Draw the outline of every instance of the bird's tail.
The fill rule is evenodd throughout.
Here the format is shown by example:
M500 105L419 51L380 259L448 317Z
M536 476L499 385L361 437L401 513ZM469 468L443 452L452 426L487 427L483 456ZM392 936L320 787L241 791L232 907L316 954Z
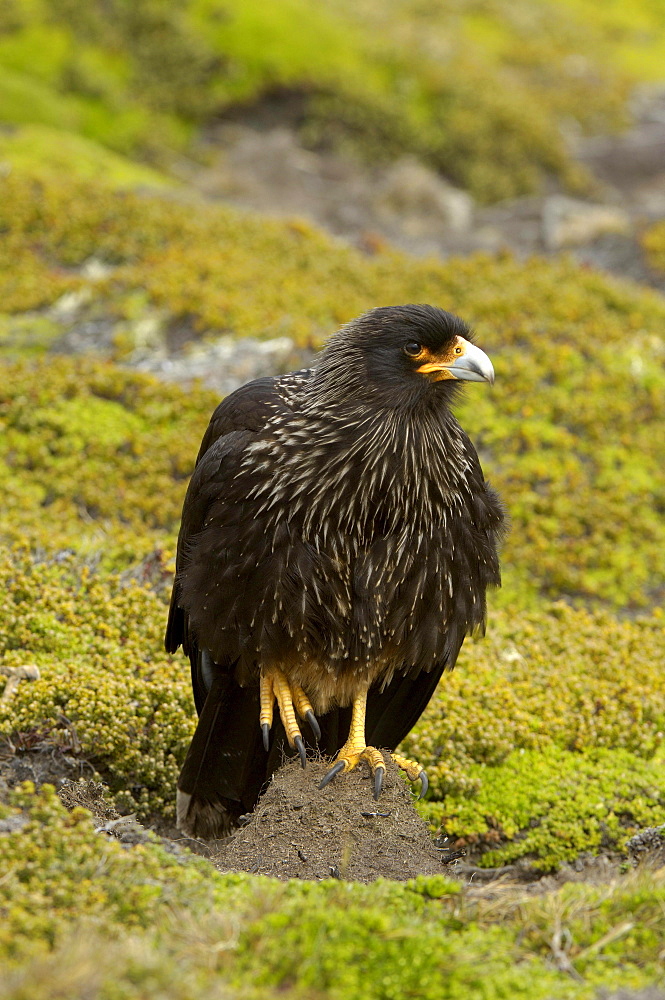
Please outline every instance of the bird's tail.
M219 672L214 678L203 707L194 736L178 779L177 806L177 824L179 829L191 836L207 839L226 836L237 822L239 816L253 807L266 778L266 754L262 746L258 721L259 706L257 690L240 688L231 674Z

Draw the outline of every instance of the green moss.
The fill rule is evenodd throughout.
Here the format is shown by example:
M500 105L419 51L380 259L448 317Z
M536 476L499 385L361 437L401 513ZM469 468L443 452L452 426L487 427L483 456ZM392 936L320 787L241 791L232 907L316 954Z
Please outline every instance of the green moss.
M513 525L504 550L505 586L499 601L535 602L540 594L638 609L663 599L660 555L665 544L665 524L658 498L664 487L665 457L662 436L653 432L664 420L665 381L656 333L665 320L665 308L659 295L580 269L569 260L520 262L482 257L447 262L411 260L389 250L369 258L299 222L282 223L211 206L181 206L166 198L145 198L81 183L73 188L11 176L1 182L0 223L7 266L0 280L0 295L9 310L31 309L55 300L66 290L82 290L87 297L75 319L101 321L115 330L118 355L126 349L126 330L146 309L163 323L188 323L192 331L252 336L291 335L299 344L318 343L344 321L375 305L426 300L458 312L475 326L479 342L492 355L498 376L494 390L470 388L458 414L481 451L487 473L507 501ZM41 404L30 395L27 383L38 378L49 410L66 385L66 397L89 399L87 367L66 361L52 366L13 368L4 393L3 418L10 433L19 419L5 475L16 483L8 531L30 531L41 512L19 500L25 491L53 490L63 537L78 520L85 539L118 508L127 524L138 527L136 512L141 511L148 527L174 529L183 486L169 474L170 463L187 472L213 398L178 396L177 390L147 390L182 400L156 422L151 418L127 438L127 448L140 456L133 469L128 455L105 452L105 469L92 462L75 470L89 496L83 503L93 522L80 523L80 491L65 460L68 421L60 424L61 450L51 455L21 427L24 394L38 412ZM91 256L116 266L109 277L89 287L79 269ZM123 395L122 384L149 385L136 377L98 370L96 377L116 386L92 395ZM88 453L95 458L97 445L91 439Z
M26 125L4 133L0 132L0 164L14 172L37 178L56 178L65 175L71 180L89 180L115 188L134 188L142 185L153 188L164 188L174 184L169 178L155 170L113 153L98 143L71 132L42 125Z
M662 68L665 57L665 11L661 3L638 2L627 6L619 0L610 0L600 6L592 0L563 0L563 6L569 9L579 21L583 21L609 44L616 65L636 78L657 83L662 82Z
M79 105L75 98L54 93L49 86L30 76L11 71L0 65L0 100L3 111L2 122L6 125L20 125L27 121L55 128L70 129L73 133L80 127Z
M0 853L6 874L0 882L0 955L3 961L1 1000L54 1000L59 996L123 1000L135 997L211 1000L222 995L268 997L382 1000L397 996L417 996L427 1000L498 1000L502 998L590 1000L602 989L638 989L658 982L664 923L662 874L632 875L604 886L568 885L543 897L508 888L487 897L436 878L401 884L380 881L368 886L339 883L284 883L248 876L222 876L200 859L166 854L156 843L127 848L94 832L87 813L79 808L68 815L48 787L38 796L26 785L14 798L14 812L24 822L20 832L0 834ZM553 952L562 941L569 966L562 972L561 950Z
M656 270L660 272L665 272L665 222L660 222L649 228L643 236L642 240L647 256L650 265Z
M158 554L153 561L152 576L160 595L132 581L109 580L74 567L65 552L53 563L36 563L21 552L4 550L1 571L8 615L0 623L0 658L9 666L36 662L42 678L19 691L15 699L0 708L0 730L46 731L63 746L79 746L83 755L95 764L127 810L173 812L175 778L194 729L188 671L182 658L169 659L163 651L165 591L171 580L165 556Z
M464 644L456 671L442 679L438 692L406 744L408 752L427 764L430 782L438 797L476 787L466 776L468 764L500 765L514 750L537 751L552 746L564 751L587 753L601 748L624 749L648 761L661 751L665 737L665 681L659 668L665 657L665 627L662 613L631 621L618 621L612 616L556 604L535 612L493 612L488 638Z
M611 618L556 606L548 613L496 615L491 641L466 646L457 670L442 680L437 695L403 748L426 766L432 787L423 813L449 835L494 851L484 856L483 863L527 857L546 867L574 858L581 850L620 849L636 827L665 821L665 801L659 789L665 727L665 684L658 667L665 656L665 637L661 617L620 624ZM0 626L0 660L10 666L34 661L40 668L41 680L21 685L12 702L0 708L0 731L47 731L65 747L75 743L107 780L125 809L172 814L176 776L194 726L189 679L184 659L164 656L162 642L170 577L167 555L155 556L148 570L155 590L83 571L67 555L39 563L15 549L0 563L0 583L9 613Z
M105 566L124 566L141 558L164 539L164 530L171 531L171 541L178 521L186 482L215 397L204 392L192 399L184 393L157 381L90 361L51 358L44 362L14 362L3 367L7 381L0 400L0 421L4 430L0 446L0 477L5 499L0 521L0 530L6 538L19 540L28 535L36 547L45 547L51 552L72 547L81 554L98 559L102 553Z
M170 905L196 904L210 897L206 866L188 854L180 858L169 855L155 844L127 851L117 841L94 834L89 813L80 807L67 814L52 788L47 784L37 797L29 782L11 797L17 813L27 819L19 834L0 834L0 846L4 871L9 873L0 886L0 952L6 960L37 953L53 945L61 928L89 915L103 913L110 930L117 935L121 928L148 928L159 913Z
M472 764L463 774L467 786L478 783L479 789L472 794L458 792L447 795L444 801L426 803L421 812L437 832L447 835L455 846L482 852L480 865L493 867L521 860L530 861L536 869L549 870L573 861L582 853L622 852L626 842L638 829L665 823L665 799L661 780L665 755L645 761L633 753L617 750L589 749L584 754L549 747L542 749L513 751L501 765Z
M15 124L38 123L71 130L121 152L162 160L187 145L192 127L234 105L258 102L279 92L297 93L301 97L303 136L313 144L348 148L373 162L409 152L420 156L486 201L536 190L552 172L574 190L587 182L571 162L560 133L561 120L574 120L586 130L614 128L623 122L626 93L633 81L652 77L660 55L658 14L642 1L636 14L643 28L631 31L616 9L605 16L587 3L467 2L455 8L440 4L340 0L327 8L310 0L287 0L275 6L237 0L192 0L177 4L147 0L110 7L99 0L87 4L84 13L73 0L36 1L7 14L0 40L0 87L4 120Z
M665 630L662 616L627 623L556 604L550 611L510 616L494 613L489 641L464 646L456 672L443 678L436 695L403 746L405 753L421 761L429 775L432 801L422 804L423 815L443 832L486 851L481 862L489 867L521 858L534 858L541 867L555 867L585 850L620 849L638 827L665 823L665 800L661 787L665 725L665 686L659 665L665 660Z

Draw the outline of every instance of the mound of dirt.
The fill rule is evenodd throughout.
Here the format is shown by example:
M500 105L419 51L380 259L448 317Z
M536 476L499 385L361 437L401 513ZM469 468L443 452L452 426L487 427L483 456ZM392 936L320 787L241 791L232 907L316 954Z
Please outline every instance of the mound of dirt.
M339 776L321 791L316 787L330 766L326 760L310 760L303 770L297 760L288 761L276 774L245 825L239 828L223 845L212 861L221 871L242 871L285 879L294 878L313 880L337 878L368 883L380 877L402 881L421 875L441 874L446 871L441 852L434 845L427 826L414 809L413 794L389 758L383 791L378 801L374 800L368 767L362 765L352 772Z

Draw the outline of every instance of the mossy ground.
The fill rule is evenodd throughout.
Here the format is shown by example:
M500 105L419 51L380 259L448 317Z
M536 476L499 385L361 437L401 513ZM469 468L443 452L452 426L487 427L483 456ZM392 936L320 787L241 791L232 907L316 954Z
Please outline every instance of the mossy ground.
M377 304L427 300L462 314L475 328L478 340L493 358L498 376L494 390L470 389L458 410L510 512L512 527L504 552L505 584L499 602L535 603L542 595L635 610L662 602L663 584L660 555L665 545L663 502L665 451L661 435L652 433L664 418L665 380L662 364L663 297L602 277L567 260L518 262L508 257L410 261L389 249L369 258L299 222L271 222L222 207L182 205L165 196L140 197L80 182L78 186L10 177L0 181L1 297L7 314L0 320L8 366L0 414L5 432L0 447L7 486L3 533L39 537L50 517L49 535L63 546L71 532L82 534L75 547L94 549L101 531L110 536L105 557L142 555L161 531L175 531L184 483L214 400L206 393L187 394L91 361L33 357L56 336L58 309L47 310L69 293L79 296L72 323L109 323L119 358L125 356L137 326L148 316L165 330L176 321L189 327L192 337L228 333L262 337L287 334L302 345L318 343L341 323ZM92 257L113 268L107 276L90 283L80 269Z
M662 297L582 270L570 260L532 262L482 258L446 263L409 260L381 247L372 258L339 244L296 219L289 224L180 201L178 193L133 195L131 186L158 187L162 177L121 158L131 152L161 163L165 145L181 147L206 111L191 104L212 52L202 47L193 14L206 26L215 4L166 7L165 39L178 17L186 28L173 90L143 87L142 68L160 66L145 25L163 25L158 4L125 5L137 46L116 61L100 41L104 10L54 3L50 21L40 1L0 6L0 108L11 108L18 131L0 135L0 158L11 166L0 178L0 661L8 667L34 661L42 672L0 708L0 732L45 733L64 748L76 746L108 782L119 806L169 816L175 780L194 722L185 660L165 656L161 642L178 511L213 397L166 387L106 361L57 357L51 351L69 325L92 320L112 330L110 355L125 359L135 344L136 328L147 316L162 331L185 324L193 336L290 334L301 345L316 343L350 317L374 305L425 299L463 314L495 361L498 385L492 392L473 386L458 414L478 445L489 476L507 501L513 529L503 552L505 590L494 596L488 638L469 646L405 746L428 767L433 790L422 809L435 827L467 845L483 866L520 860L548 869L585 852L619 852L636 828L664 822ZM0 998L233 996L592 998L600 988L637 988L662 976L663 883L660 875L629 876L611 886L569 886L539 900L512 890L491 899L460 892L444 879L404 886L280 885L250 877L221 877L199 862L170 857L156 844L128 850L96 834L80 812L67 816L50 795L25 792L16 807L29 818L20 835L0 833L0 949L12 965L0 983ZM448 108L458 131L445 134L462 152L459 177L484 197L525 190L544 166L565 173L565 163L540 126L528 153L536 174L524 177L524 122L530 123L545 99L530 86L549 64L541 89L559 114L568 98L548 46L519 64L512 20L497 28L499 5L470 6L458 29L492 52L520 98L513 106L498 88L490 100L479 68L464 76L473 82L475 123L495 116L512 147L495 158L499 138L483 127L459 145L470 95L454 91ZM308 80L308 39L345 36L323 69L329 82L359 59L340 6L334 18L309 3L287 5L303 14L298 62L290 35L276 12L274 24L234 15L220 23L213 53L236 52L234 90L214 101L253 100L274 87ZM397 119L385 97L403 79L402 63L369 61L371 82L347 74L363 94L359 121L346 121L339 141L359 127L381 147L387 130L402 138L430 128L428 100L447 83L421 78L404 104L413 119ZM609 121L618 112L624 85L608 60L608 103L591 110L588 125ZM319 109L313 108L307 127L318 128L336 114L335 92L310 79ZM252 65L247 40L260 28L284 46ZM616 10L595 15L597 36L614 53ZM370 3L358 7L355 32L365 33L377 9ZM49 57L35 68L26 57L38 44ZM100 260L108 269L92 280L85 265ZM662 238L657 229L648 247L657 256ZM428 19L423 15L419 45L428 40ZM624 33L623 55L639 42ZM490 175L478 175L479 165L496 162Z
M0 11L0 120L11 126L40 126L99 142L118 153L169 166L175 151L192 150L195 130L217 114L282 94L301 96L303 138L312 145L341 147L376 162L412 152L485 201L534 191L552 174L574 190L589 184L570 158L559 131L562 120L586 130L611 129L625 120L625 98L634 82L657 78L663 55L661 6L641 0L631 4L629 18L615 4L599 6L579 0L559 4L548 0L466 0L456 5L342 0L324 6L314 0L283 0L278 4L261 4L244 0L141 0L109 6L99 0L87 2L84 13L73 0L5 0ZM51 155L62 162L62 150L51 132ZM50 156L42 134L41 155Z
M443 680L438 693L404 747L427 767L432 792L421 808L433 827L469 847L485 866L523 858L546 870L573 859L582 851L619 850L639 827L665 823L665 794L662 785L665 684L660 666L665 660L665 630L660 616L627 623L560 604L533 613L495 613L489 641L467 644L455 673ZM7 613L0 629L1 660L9 667L33 662L40 668L41 680L22 685L14 699L0 708L0 730L27 733L47 731L51 740L69 748L72 744L107 780L121 810L172 817L175 779L193 729L189 675L183 659L166 657L162 644L169 576L167 557L157 556L151 565L152 587L94 572L64 553L37 561L29 552L4 548L0 576Z
M79 808L68 814L48 787L38 797L26 787L14 796L14 806L3 810L6 823L22 824L20 834L0 833L0 850L5 874L0 884L0 953L5 971L0 984L1 1000L37 1000L62 995L72 998L196 998L242 995L246 997L320 997L383 1000L397 996L417 996L423 1000L520 997L536 1000L591 1000L601 988L637 988L655 983L661 974L664 888L662 872L637 873L606 885L570 884L547 896L529 896L517 887L486 894L437 876L404 883L378 882L369 887L335 881L316 883L282 882L242 875L219 875L200 859L168 854L155 842L128 849L94 831L88 813Z

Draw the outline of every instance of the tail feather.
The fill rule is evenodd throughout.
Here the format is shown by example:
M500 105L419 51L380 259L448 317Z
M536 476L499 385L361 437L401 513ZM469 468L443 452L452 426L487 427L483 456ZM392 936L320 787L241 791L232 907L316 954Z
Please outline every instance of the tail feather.
M178 827L192 836L217 837L225 835L236 822L239 815L253 807L267 778L267 757L260 737L258 691L237 686L231 674L224 673L216 676L209 691L193 738L178 780Z

